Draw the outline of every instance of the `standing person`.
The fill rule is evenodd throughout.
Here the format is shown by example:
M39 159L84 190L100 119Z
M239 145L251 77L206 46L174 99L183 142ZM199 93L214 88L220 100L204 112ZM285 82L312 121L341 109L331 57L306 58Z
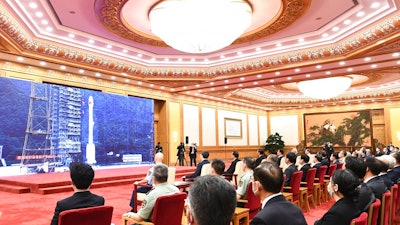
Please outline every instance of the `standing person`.
M346 224L350 224L351 220L359 216L361 212L357 206L354 200L358 197L359 192L358 188L359 184L359 181L355 175L349 170L336 170L333 174L327 188L329 193L335 201L334 205L325 213L321 219L315 221L314 225L331 225Z
M185 147L183 142L181 142L179 146L177 148L177 155L179 163L179 166L184 166L184 162L185 156L184 158Z
M232 154L232 155L234 159L229 167L226 171L227 174L233 174L235 170L237 162L241 161L240 160L239 157L239 153L237 151L233 151Z
M187 206L186 210L187 224L196 225L229 225L233 217L236 205L235 191L232 185L220 176L210 175L198 177L190 187L186 205Z
M160 153L158 152L162 153L163 151L163 149L160 143L159 141L155 147L155 154Z
M134 184L138 185L142 184L146 184L146 186L144 186L137 188L137 192L140 193L146 193L151 190L151 189L153 185L153 176L154 168L155 166L163 163L163 161L164 155L161 153L157 153L154 158L155 165L149 169L145 178L139 181L134 182ZM133 190L132 193L131 199L130 201L131 211L133 211L134 207L134 198L135 194Z
M255 195L261 199L262 203L261 209L255 217L251 220L250 225L272 225L307 225L306 221L302 212L296 205L286 200L280 191L283 181L283 173L280 167L273 163L264 162L254 169L254 174L253 191Z
M191 167L193 164L193 162L195 167L197 164L196 160L197 154L197 147L196 143L194 143L190 146L189 150L190 164Z
M163 164L159 164L154 166L154 170L152 174L154 182L154 187L151 191L147 192L146 196L143 201L143 205L142 206L137 213L129 212L122 215L125 217L131 218L133 221L138 222L145 220L149 221L152 217L153 210L156 200L159 196L176 193L180 192L176 186L172 185L167 182L168 178L168 167Z
M91 207L104 205L105 201L103 197L90 193L89 189L92 183L94 176L94 171L90 165L81 163L70 163L70 177L72 181L72 186L74 191L73 195L57 202L52 220L50 225L58 225L59 214L63 211L67 210Z

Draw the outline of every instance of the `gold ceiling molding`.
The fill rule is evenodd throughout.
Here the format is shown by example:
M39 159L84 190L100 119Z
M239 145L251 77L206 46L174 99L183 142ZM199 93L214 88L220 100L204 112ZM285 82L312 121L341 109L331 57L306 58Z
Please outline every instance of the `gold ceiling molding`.
M128 0L96 0L94 9L100 9L94 11L99 21L105 29L118 36L137 43L160 47L170 47L157 37L145 34L130 26L125 22L121 13L123 7ZM264 25L263 27L254 32L251 31L234 41L233 44L241 44L258 40L266 37L279 31L284 29L292 24L302 16L304 15L311 5L311 0L282 0L283 8L278 18L273 21L273 23Z
M67 61L77 65L93 68L94 71L100 69L114 73L126 73L131 77L142 78L158 77L188 79L199 78L208 79L217 77L223 75L236 75L246 73L259 73L268 71L278 66L284 66L292 64L295 66L301 63L311 62L326 58L333 58L336 56L343 56L395 33L400 30L400 14L387 19L380 24L359 33L336 45L326 46L314 49L269 57L263 57L234 64L208 68L153 68L144 66L114 58L86 52L80 49L69 48L56 43L33 39L24 32L26 32L22 27L9 13L9 12L0 6L0 31L7 35L13 42L17 44L23 49L32 57L49 57L61 61Z

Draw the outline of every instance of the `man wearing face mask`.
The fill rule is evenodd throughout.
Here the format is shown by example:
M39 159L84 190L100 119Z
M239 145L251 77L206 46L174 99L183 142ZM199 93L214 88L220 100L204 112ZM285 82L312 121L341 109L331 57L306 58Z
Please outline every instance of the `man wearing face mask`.
M253 190L254 194L262 200L262 208L258 214L252 219L250 225L265 225L269 224L280 225L307 225L306 221L302 212L296 205L286 200L280 191L283 181L283 171L274 163L264 162L254 169L253 177L254 175Z

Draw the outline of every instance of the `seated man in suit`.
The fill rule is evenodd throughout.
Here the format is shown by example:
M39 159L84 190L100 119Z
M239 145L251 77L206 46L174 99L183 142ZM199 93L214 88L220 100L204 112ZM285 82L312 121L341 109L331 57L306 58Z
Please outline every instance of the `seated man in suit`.
M93 194L89 190L90 186L92 183L94 176L94 171L90 165L81 163L70 163L70 175L72 182L74 193L73 195L57 202L53 217L50 225L58 225L59 214L63 211L67 210L91 207L104 205L105 201L103 197Z
M232 155L234 159L231 164L229 168L227 169L225 173L229 174L233 174L235 170L237 162L241 161L240 160L239 157L239 153L237 151L233 151L232 154Z
M311 167L309 163L309 156L305 154L301 154L300 157L300 167L299 171L302 171L303 172L302 177L302 182L306 182L305 181L308 171Z
M376 157L380 163L381 167L381 171L378 176L383 181L387 188L387 190L390 190L394 183L392 181L388 175L389 165L390 164L389 161L394 159L392 156L388 155L382 155L384 156Z
M400 177L400 154L399 152L398 152L391 153L391 156L394 157L395 161L395 165L394 165L393 169L388 171L388 175L394 184L396 184L398 181Z
M186 203L187 208L186 209L187 224L196 225L230 225L236 206L236 200L235 191L232 185L220 176L207 175L197 178L190 187L188 197Z
M295 153L291 152L287 152L285 160L286 160L286 164L288 164L288 167L285 169L284 174L286 175L285 186L289 186L290 185L290 181L293 173L297 171L298 171L295 165L297 157Z
M255 161L255 166L258 166L262 161L262 160L266 158L265 154L265 150L263 148L259 148L257 151L258 156Z
M387 188L383 181L378 176L381 171L381 165L379 161L374 157L375 158L370 157L372 158L368 158L365 160L367 168L366 170L366 174L364 178L364 181L369 188L371 189L375 196L377 198L382 201L382 196L387 190Z
M201 154L201 157L202 161L198 164L194 173L192 174L181 177L184 179L187 178L195 178L199 176L200 176L202 168L204 164L209 164L210 162L208 161L209 153L207 151L203 151Z
M213 159L211 162L211 174L215 175L219 175L222 176L224 172L225 168L225 164L222 160L218 159Z
M262 203L261 211L251 220L250 225L271 225L269 224L278 225L307 225L305 218L301 210L294 204L286 200L280 191L283 180L283 172L276 164L272 163L264 162L254 169L253 193L261 199Z
M168 178L168 167L163 164L158 164L154 166L153 174L153 178L154 186L149 192L147 192L146 196L143 201L142 207L138 211L137 213L129 212L122 215L129 218L130 218L136 222L146 221L150 221L152 216L153 209L157 198L160 196L169 194L178 193L179 189L175 186L170 184L167 182Z
M345 158L343 169L349 170L353 172L357 177L360 183L359 186L359 195L355 200L357 206L360 210L362 212L368 212L370 204L371 204L376 200L375 196L368 186L363 182L367 167L365 162L362 158L351 156L349 156Z
M283 157L284 159L284 153L283 149L278 149L277 152L277 162L278 166L281 166L281 161Z

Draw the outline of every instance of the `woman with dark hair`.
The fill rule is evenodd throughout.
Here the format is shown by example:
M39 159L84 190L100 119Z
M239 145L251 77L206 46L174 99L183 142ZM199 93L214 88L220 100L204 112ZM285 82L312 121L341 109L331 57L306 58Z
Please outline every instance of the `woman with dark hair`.
M331 225L346 224L350 224L352 219L358 217L361 213L354 200L358 197L359 193L358 187L359 183L357 178L351 171L347 170L336 170L331 178L330 182L327 187L329 193L334 199L336 201L334 205L325 213L321 219L315 221L314 225Z

